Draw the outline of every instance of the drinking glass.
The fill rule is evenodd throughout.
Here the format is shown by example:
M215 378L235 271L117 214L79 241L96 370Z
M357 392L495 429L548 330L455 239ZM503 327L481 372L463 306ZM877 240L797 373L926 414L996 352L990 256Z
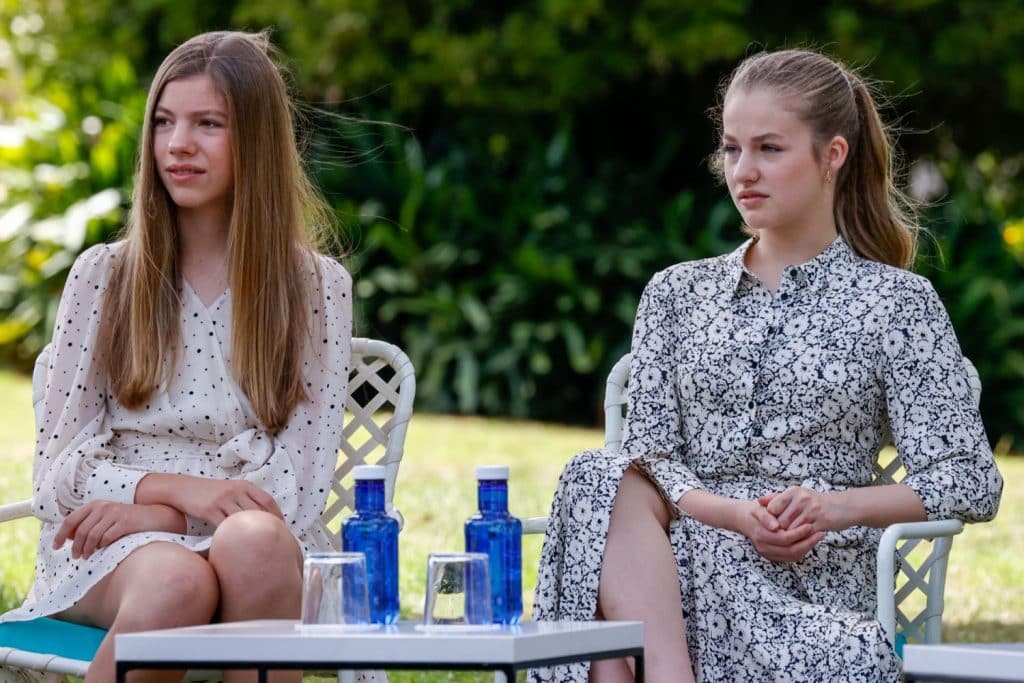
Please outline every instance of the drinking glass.
M365 553L359 552L323 552L307 554L304 565L301 622L295 627L301 630L367 630L377 627L370 622Z
M492 621L488 557L487 553L431 553L428 558L426 595L425 600L423 630L437 630L463 629L470 630L498 628Z

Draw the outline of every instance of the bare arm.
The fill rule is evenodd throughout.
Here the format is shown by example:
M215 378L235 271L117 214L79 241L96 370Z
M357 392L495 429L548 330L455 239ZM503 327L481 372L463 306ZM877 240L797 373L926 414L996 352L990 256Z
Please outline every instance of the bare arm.
M738 500L717 495L701 489L692 489L681 496L677 503L679 509L701 522L710 526L742 532L740 528L740 517L743 513L740 508L749 508L745 503L751 502ZM749 513L763 526L769 530L777 530L780 526L774 516L761 506L757 506L760 510L750 508Z
M908 486L901 484L879 486L860 487L841 491L823 493L800 487L791 487L781 493L764 496L758 500L778 521L784 529L809 523L818 531L838 531L854 526L884 527L897 522L923 521L928 517L919 496Z
M149 473L140 480L135 492L135 503L142 505L160 504L169 506L184 514L206 520L217 525L230 515L241 510L263 510L282 518L282 513L273 496L254 484L242 479L218 480L181 474Z
M768 559L777 562L797 562L824 537L825 532L806 522L784 528L773 514L757 501L733 499L716 495L700 489L692 489L682 495L676 503L681 510L704 524L737 532L749 538L759 553Z

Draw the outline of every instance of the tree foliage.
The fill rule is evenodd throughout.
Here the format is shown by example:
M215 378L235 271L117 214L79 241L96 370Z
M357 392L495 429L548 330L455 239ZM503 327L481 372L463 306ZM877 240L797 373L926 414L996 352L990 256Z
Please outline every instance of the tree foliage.
M316 107L307 124L311 169L338 212L352 248L348 263L356 273L360 333L389 338L408 349L419 371L421 407L433 410L516 415L568 421L596 421L605 371L626 348L638 294L650 274L679 260L720 253L739 242L738 217L704 164L717 142L706 112L715 102L715 87L740 58L760 46L813 45L863 68L891 98L886 112L902 131L901 144L933 203L924 213L935 244L919 268L936 282L968 354L978 363L986 388L983 410L991 435L1024 435L1024 356L1018 350L1024 330L1024 291L1019 284L1024 255L1024 198L1016 188L1021 163L1019 118L1024 110L1024 9L1015 1L877 0L757 3L750 0L527 0L499 3L458 0L237 0L208 4L193 0L95 0L89 3L0 0L0 67L7 87L0 95L0 260L0 350L10 358L28 360L47 336L45 324L69 261L84 245L110 237L124 213L145 87L161 58L174 44L203 29L273 27L275 41L288 53L298 96ZM110 187L119 192L117 206L110 208Z

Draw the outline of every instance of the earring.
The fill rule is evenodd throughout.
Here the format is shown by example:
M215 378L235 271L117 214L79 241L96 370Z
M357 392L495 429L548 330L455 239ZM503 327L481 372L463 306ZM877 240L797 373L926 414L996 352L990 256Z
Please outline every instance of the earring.
M832 179L832 172L830 167L829 169L827 169L824 181L826 185L830 184Z

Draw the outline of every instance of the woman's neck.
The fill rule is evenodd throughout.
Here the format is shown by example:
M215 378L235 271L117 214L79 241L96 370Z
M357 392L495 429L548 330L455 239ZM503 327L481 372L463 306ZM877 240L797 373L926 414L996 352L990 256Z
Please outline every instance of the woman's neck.
M177 214L177 222L179 237L179 246L182 263L186 263L198 256L218 256L222 258L226 255L230 225L230 217L219 211L183 209L179 207Z
M784 269L790 266L806 263L814 258L827 248L837 237L837 233L833 225L829 229L813 231L804 231L797 234L781 234L774 231L762 230L757 239L746 252L745 264L770 291L776 292L780 285Z
M220 296L228 286L227 250L230 220L220 212L180 210L178 216L179 250L181 273L207 306Z

